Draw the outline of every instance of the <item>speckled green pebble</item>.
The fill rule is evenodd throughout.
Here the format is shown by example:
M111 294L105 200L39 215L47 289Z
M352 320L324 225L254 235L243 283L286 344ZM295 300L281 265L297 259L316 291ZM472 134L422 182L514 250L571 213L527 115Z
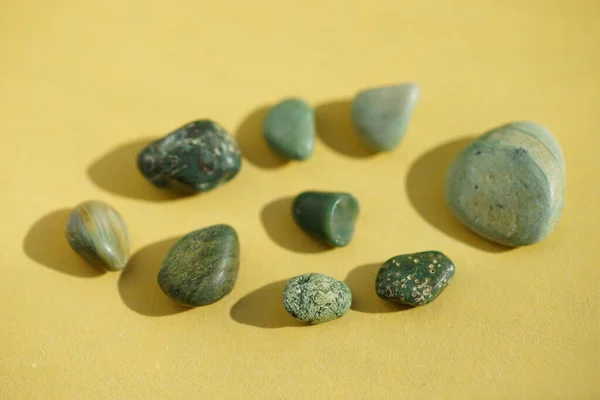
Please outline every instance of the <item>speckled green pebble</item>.
M190 123L178 129L161 139L154 141L141 152L138 157L138 168L147 180L159 188L173 188L188 192L201 192L210 190L234 178L238 173L241 167L241 153L234 138L218 124L209 120L198 120Z
M309 273L290 279L287 283L283 295L283 304L288 313L300 321L311 324L316 324L330 321L338 318L344 315L349 309L351 305L352 299L351 291L345 283L328 276L316 273Z
M263 132L265 139L271 148L280 155L285 158L295 160L305 160L311 156L314 150L316 134L315 131L315 119L313 109L302 99L293 98L285 100L270 109L265 119Z
M355 229L355 225L359 212L359 204L357 199L349 193L307 191L298 195L294 201L292 211L294 219L300 228L317 240L326 245L334 247L340 247L348 245L352 239Z
M181 304L192 307L206 305L216 302L231 292L235 284L239 268L239 244L237 232L229 225L216 225L189 233L179 240L168 253L164 260L158 275L158 284L164 293Z
M560 147L553 135L543 127L533 122L514 122L494 129L472 142L457 158L449 169L446 180L445 196L451 210L460 221L473 231L490 240L511 247L533 244L542 240L550 234L558 222L564 206L566 175L564 156Z
M367 146L376 151L390 151L398 146L405 134L420 93L419 87L414 83L406 83L398 85L375 88L359 92L355 97L352 104L352 119L357 132Z
M376 279L376 293L380 298L397 303L413 306L420 306L430 303L439 296L452 280L455 272L455 266L447 256L437 251L427 251L411 254L401 255L391 258L382 265Z
M69 216L66 228L66 237L71 247L90 264L103 270L112 271L119 271L124 269L128 261L130 248L127 226L120 214L109 205L99 201L88 201L79 205L72 210Z

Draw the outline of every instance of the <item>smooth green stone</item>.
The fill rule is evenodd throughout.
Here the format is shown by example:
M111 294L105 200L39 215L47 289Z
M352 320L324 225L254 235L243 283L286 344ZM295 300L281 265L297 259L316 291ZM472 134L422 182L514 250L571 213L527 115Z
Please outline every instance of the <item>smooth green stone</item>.
M274 106L268 113L264 122L264 137L271 148L280 155L285 158L295 160L304 160L310 157L314 150L316 134L315 131L315 118L313 109L307 103L301 99L287 99Z
M351 305L352 299L351 291L345 283L324 275L316 273L309 273L290 279L287 283L283 295L283 303L287 312L295 318L303 322L311 324L316 324L330 321L338 318L344 315L349 309Z
M158 275L158 284L164 293L181 304L192 307L206 305L216 302L231 292L235 284L239 268L239 244L237 232L229 225L216 225L189 233L179 240L168 253L164 260Z
M390 151L397 147L405 135L414 108L419 97L419 87L414 83L408 83L399 85L376 88L359 92L355 97L352 104L352 120L359 135L368 147L376 151Z
M200 120L189 123L164 137L151 143L138 155L138 167L143 175L154 185L160 188L175 188L190 192L201 192L210 190L230 180L237 175L241 167L241 154L234 138L218 124L209 120Z
M358 200L348 193L321 192L309 191L299 194L294 201L292 213L295 221L301 229L317 240L324 244L335 247L339 247L346 246L352 239L359 210Z
M541 241L550 234L557 224L564 206L566 175L565 161L561 148L550 132L543 127L533 122L516 122L493 129L473 142L459 154L447 173L445 193L446 200L455 216L470 229L489 240L512 247L532 244Z
M426 251L417 253L397 256L390 259L382 265L376 279L376 293L380 298L397 303L415 306L425 305L436 299L451 282L455 272L455 267L451 260L441 252L435 251Z
M88 201L79 205L72 210L69 216L66 228L66 237L71 247L90 264L98 268L109 271L119 271L124 269L128 261L130 249L128 232L126 224L120 214L109 205L99 201Z

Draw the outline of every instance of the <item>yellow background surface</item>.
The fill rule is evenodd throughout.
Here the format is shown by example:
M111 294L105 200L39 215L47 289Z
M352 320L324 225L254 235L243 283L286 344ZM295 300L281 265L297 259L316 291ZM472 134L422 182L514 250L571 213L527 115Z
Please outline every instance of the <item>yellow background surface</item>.
M598 265L599 209L600 7L598 0L290 1L146 1L4 0L0 12L0 166L1 170L0 399L372 399L600 399L600 269ZM470 138L500 124L521 118L537 121L554 132L566 154L568 179L566 208L557 229L546 241L532 247L505 250L470 233L453 218L442 200L442 182L447 165ZM237 137L245 157L242 173L229 184L208 193L178 200L153 188L136 172L136 153L149 141L197 118L214 118ZM163 295L155 282L160 263L175 237L215 223L230 223L239 233L242 250L240 274L233 292L215 305L184 311ZM412 80L420 83L422 94L403 144L392 153L369 156L350 126L348 102L358 89ZM132 259L126 272L98 274L71 252L63 235L68 209L89 198L111 203L126 218L132 239ZM446 253L458 266L454 282L435 303L417 309L399 310L376 298L373 281L379 265L393 255L433 249ZM306 189L347 190L359 198L362 210L353 242L346 248L324 251L295 227L288 212L292 196ZM320 134L314 155L308 162L283 164L266 148L259 129L267 106L287 96L302 96L315 106ZM280 302L285 279L307 272L321 272L346 281L354 293L353 307L344 318L320 326L300 327L285 312Z

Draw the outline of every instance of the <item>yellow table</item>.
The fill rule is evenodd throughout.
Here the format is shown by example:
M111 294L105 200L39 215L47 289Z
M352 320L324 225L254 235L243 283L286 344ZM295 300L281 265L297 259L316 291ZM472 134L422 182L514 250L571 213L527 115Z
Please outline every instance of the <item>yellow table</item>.
M600 399L600 269L595 255L600 232L598 130L600 103L600 3L596 0L290 1L143 1L7 0L0 14L0 153L2 193L0 312L0 399L447 399ZM568 175L566 208L556 231L544 243L508 251L473 235L453 219L443 202L441 187L447 165L469 138L509 120L534 119L554 131L566 154ZM192 119L212 117L236 135L246 158L239 177L214 192L176 200L153 189L136 171L135 158L142 145ZM215 223L230 223L239 233L243 252L239 278L233 293L212 306L183 311L161 294L155 282L160 262L175 237ZM411 80L418 82L423 92L405 140L395 152L369 157L350 128L348 102L359 89ZM63 225L69 208L87 199L105 200L122 213L130 228L134 254L126 272L99 275L82 263L66 244ZM376 298L373 281L379 264L393 255L433 249L445 252L457 265L455 280L438 300L422 308L398 311ZM347 248L323 251L294 226L289 215L290 197L306 189L343 190L358 196L362 209L354 241ZM320 137L314 156L307 162L282 165L267 149L259 134L265 107L287 96L304 96L317 110ZM342 319L318 326L298 327L279 303L285 279L307 272L321 272L346 281L354 293L354 308Z

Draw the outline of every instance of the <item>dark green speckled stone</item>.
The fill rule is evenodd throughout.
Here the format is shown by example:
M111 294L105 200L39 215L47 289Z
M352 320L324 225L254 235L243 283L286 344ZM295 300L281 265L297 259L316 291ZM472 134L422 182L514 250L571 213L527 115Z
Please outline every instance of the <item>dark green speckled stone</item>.
M311 324L316 324L330 321L338 318L344 315L349 309L351 305L352 299L351 291L345 283L328 276L316 273L309 273L290 279L287 283L283 295L283 303L286 310L295 318L303 322Z
M190 192L200 192L210 190L230 180L237 175L241 167L241 153L233 137L215 122L208 120L200 120L187 124L161 139L154 141L141 152L138 157L138 166L142 174L154 185L160 188L175 188Z
M179 240L169 252L164 261L158 275L158 284L165 294L183 305L194 307L206 305L216 302L231 292L235 284L239 268L239 243L236 231L228 225L216 225L189 233Z
M321 192L308 191L297 196L293 204L293 217L297 224L306 232L314 238L326 245L336 247L346 246L351 240L353 236L356 222L359 212L359 204L357 199L349 193Z
M418 253L396 256L385 262L380 269L376 281L376 293L382 299L406 305L417 306L428 304L437 298L452 280L455 272L455 266L447 256L437 251L428 251Z

